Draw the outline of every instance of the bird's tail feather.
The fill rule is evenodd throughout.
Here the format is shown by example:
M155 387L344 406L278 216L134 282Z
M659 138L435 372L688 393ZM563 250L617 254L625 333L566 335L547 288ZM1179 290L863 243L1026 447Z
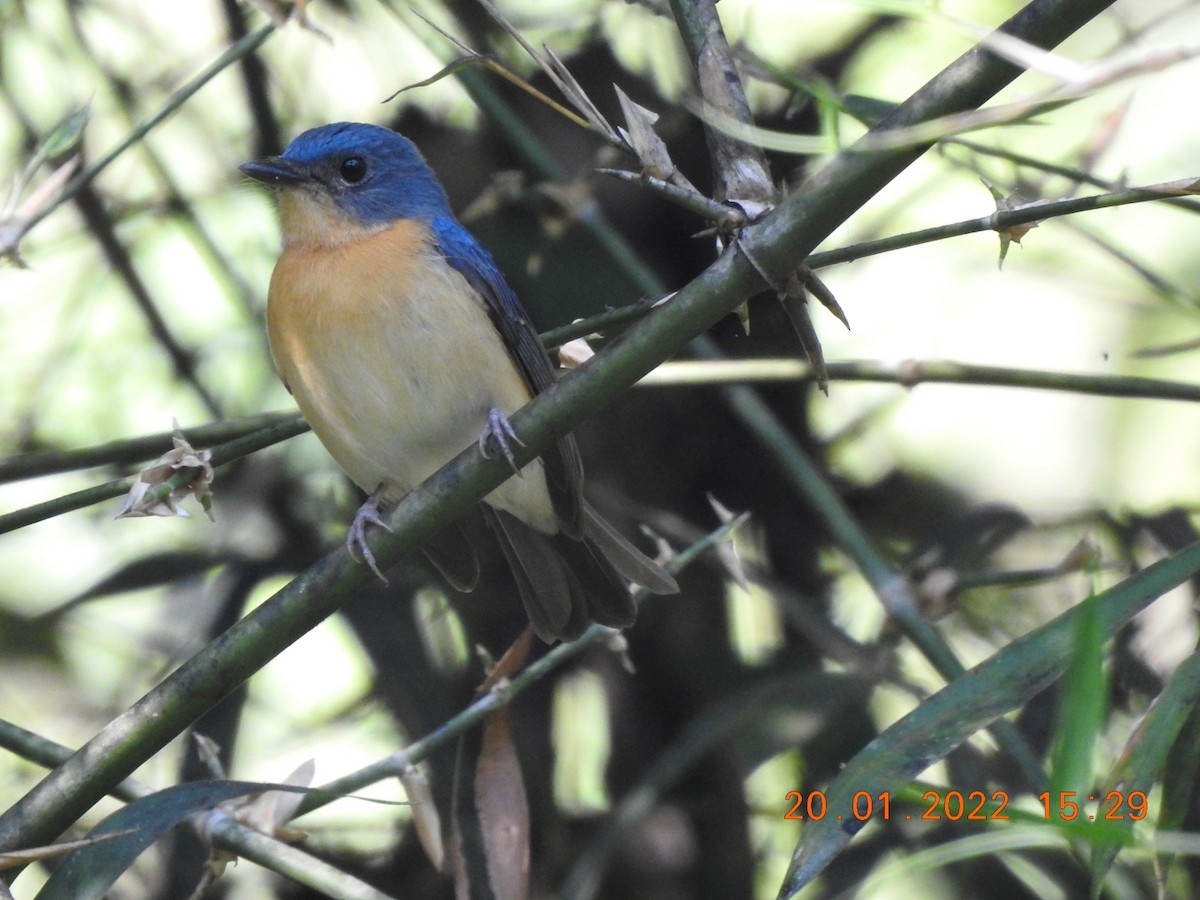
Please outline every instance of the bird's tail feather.
M501 547L514 577L525 608L535 632L548 643L558 639L570 640L579 636L589 625L587 598L579 579L553 545L549 537L538 532L508 513L485 507L486 518L498 535Z
M464 593L472 591L478 583L480 572L478 559L465 532L459 523L452 523L420 547L426 558L443 576L453 589Z
M625 580L642 586L654 594L676 594L679 589L675 579L656 563L638 550L589 504L584 502L583 513L584 537Z
M678 590L674 579L634 547L590 507L585 508L584 540L575 540L562 533L550 536L540 533L508 513L485 506L488 520L496 531L534 629L544 641L574 640L593 622L620 628L633 623L636 610L627 582L634 581L657 593L671 593Z

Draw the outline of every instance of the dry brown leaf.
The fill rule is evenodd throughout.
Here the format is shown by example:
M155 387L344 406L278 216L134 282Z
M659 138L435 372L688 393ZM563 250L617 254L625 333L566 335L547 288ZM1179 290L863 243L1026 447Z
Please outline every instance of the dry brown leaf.
M408 798L414 826L420 844L433 865L439 871L443 871L445 864L445 849L443 843L440 818L428 780L422 771L415 766L410 765L400 774L400 779Z
M305 832L287 827L305 797L305 792L269 790L261 793L226 801L217 805L217 810L245 826L284 842L295 842L306 836ZM315 773L315 761L310 759L302 763L280 783L300 787L311 787Z
M173 436L174 448L141 471L136 479L114 519L153 516L167 516L190 517L190 513L179 504L189 497L196 497L210 519L214 519L211 507L211 484L214 477L210 450L197 451L183 437ZM164 497L146 497L151 490L166 483L177 474L186 471L192 472L192 476L184 486L173 490Z
M613 85L625 119L626 127L617 129L623 140L637 156L645 173L666 181L671 180L675 167L665 143L653 128L659 117L656 113L632 101L619 86Z
M559 364L562 368L574 369L591 359L595 354L585 338L576 338L561 345L558 349Z
M489 883L496 897L517 900L528 895L529 853L529 822L524 783L510 731L506 708L488 718L484 728L483 751L476 772L476 802L488 859Z

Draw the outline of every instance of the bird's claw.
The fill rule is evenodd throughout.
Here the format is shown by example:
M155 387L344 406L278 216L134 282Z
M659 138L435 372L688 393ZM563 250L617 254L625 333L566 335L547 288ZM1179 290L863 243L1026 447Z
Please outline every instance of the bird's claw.
M488 446L489 438L496 444L514 472L518 477L522 474L515 462L515 458L509 443L510 439L520 446L526 446L518 437L504 412L496 407L489 411L487 424L479 439L479 448L485 458L492 458Z
M368 526L378 526L391 533L392 529L380 515L379 508L384 492L384 485L380 485L357 510L345 540L347 550L353 559L365 562L374 574L386 584L387 579L378 566L373 553L367 543L366 536Z

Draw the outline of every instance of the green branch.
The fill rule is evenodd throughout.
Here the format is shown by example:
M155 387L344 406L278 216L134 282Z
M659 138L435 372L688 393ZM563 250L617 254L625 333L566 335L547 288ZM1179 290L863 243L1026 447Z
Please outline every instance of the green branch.
M1017 226L1040 222L1055 217L1144 202L1177 200L1184 196L1200 193L1200 178L1186 178L1171 182L1114 191L1103 194L1052 201L1036 201L1011 210L999 210L985 217L965 220L857 244L836 250L813 254L807 261L813 269L857 260L895 250L974 233L1009 230Z
M1002 387L1056 391L1104 397L1200 402L1200 384L1126 375L1094 375L953 362L944 360L914 360L894 363L863 360L827 363L828 375L833 381L888 383L910 388L923 384L941 384ZM743 360L719 359L665 363L638 383L639 388L689 388L703 385L780 383L815 381L811 368L805 361L792 358L759 358Z
M295 412L277 412L217 422L206 425L125 439L73 450L55 450L35 452L0 460L0 484L99 466L130 465L149 460L171 449L173 436L178 433L195 446L204 447L222 443L297 418Z
M275 24L268 24L249 34L228 48L214 62L191 81L172 94L158 111L132 129L126 137L94 163L80 172L67 183L55 199L33 214L11 238L11 247L16 247L24 236L62 204L75 198L78 192L131 147L140 141L152 130L168 118L218 74L259 47L275 30Z
M120 496L131 488L134 479L125 478L93 486L0 516L0 535L56 516ZM307 431L309 426L298 413L276 419L275 423L213 447L211 462L213 466L223 465L274 444ZM147 497L163 495L182 488L193 478L193 473L185 472L177 476L178 482L170 481L148 492Z

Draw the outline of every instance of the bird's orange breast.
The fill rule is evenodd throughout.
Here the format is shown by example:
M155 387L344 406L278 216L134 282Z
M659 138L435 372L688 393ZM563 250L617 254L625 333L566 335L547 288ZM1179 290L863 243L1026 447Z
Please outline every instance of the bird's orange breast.
M529 390L487 314L481 298L435 249L425 225L405 219L380 230L361 229L354 237L342 232L322 240L288 239L288 221L284 215L285 248L272 276L268 305L268 332L275 365L318 437L349 476L367 492L386 482L393 500L406 493L481 435L492 407L510 414L529 400ZM525 469L526 478L510 480L486 499L549 534L558 530L539 460Z

